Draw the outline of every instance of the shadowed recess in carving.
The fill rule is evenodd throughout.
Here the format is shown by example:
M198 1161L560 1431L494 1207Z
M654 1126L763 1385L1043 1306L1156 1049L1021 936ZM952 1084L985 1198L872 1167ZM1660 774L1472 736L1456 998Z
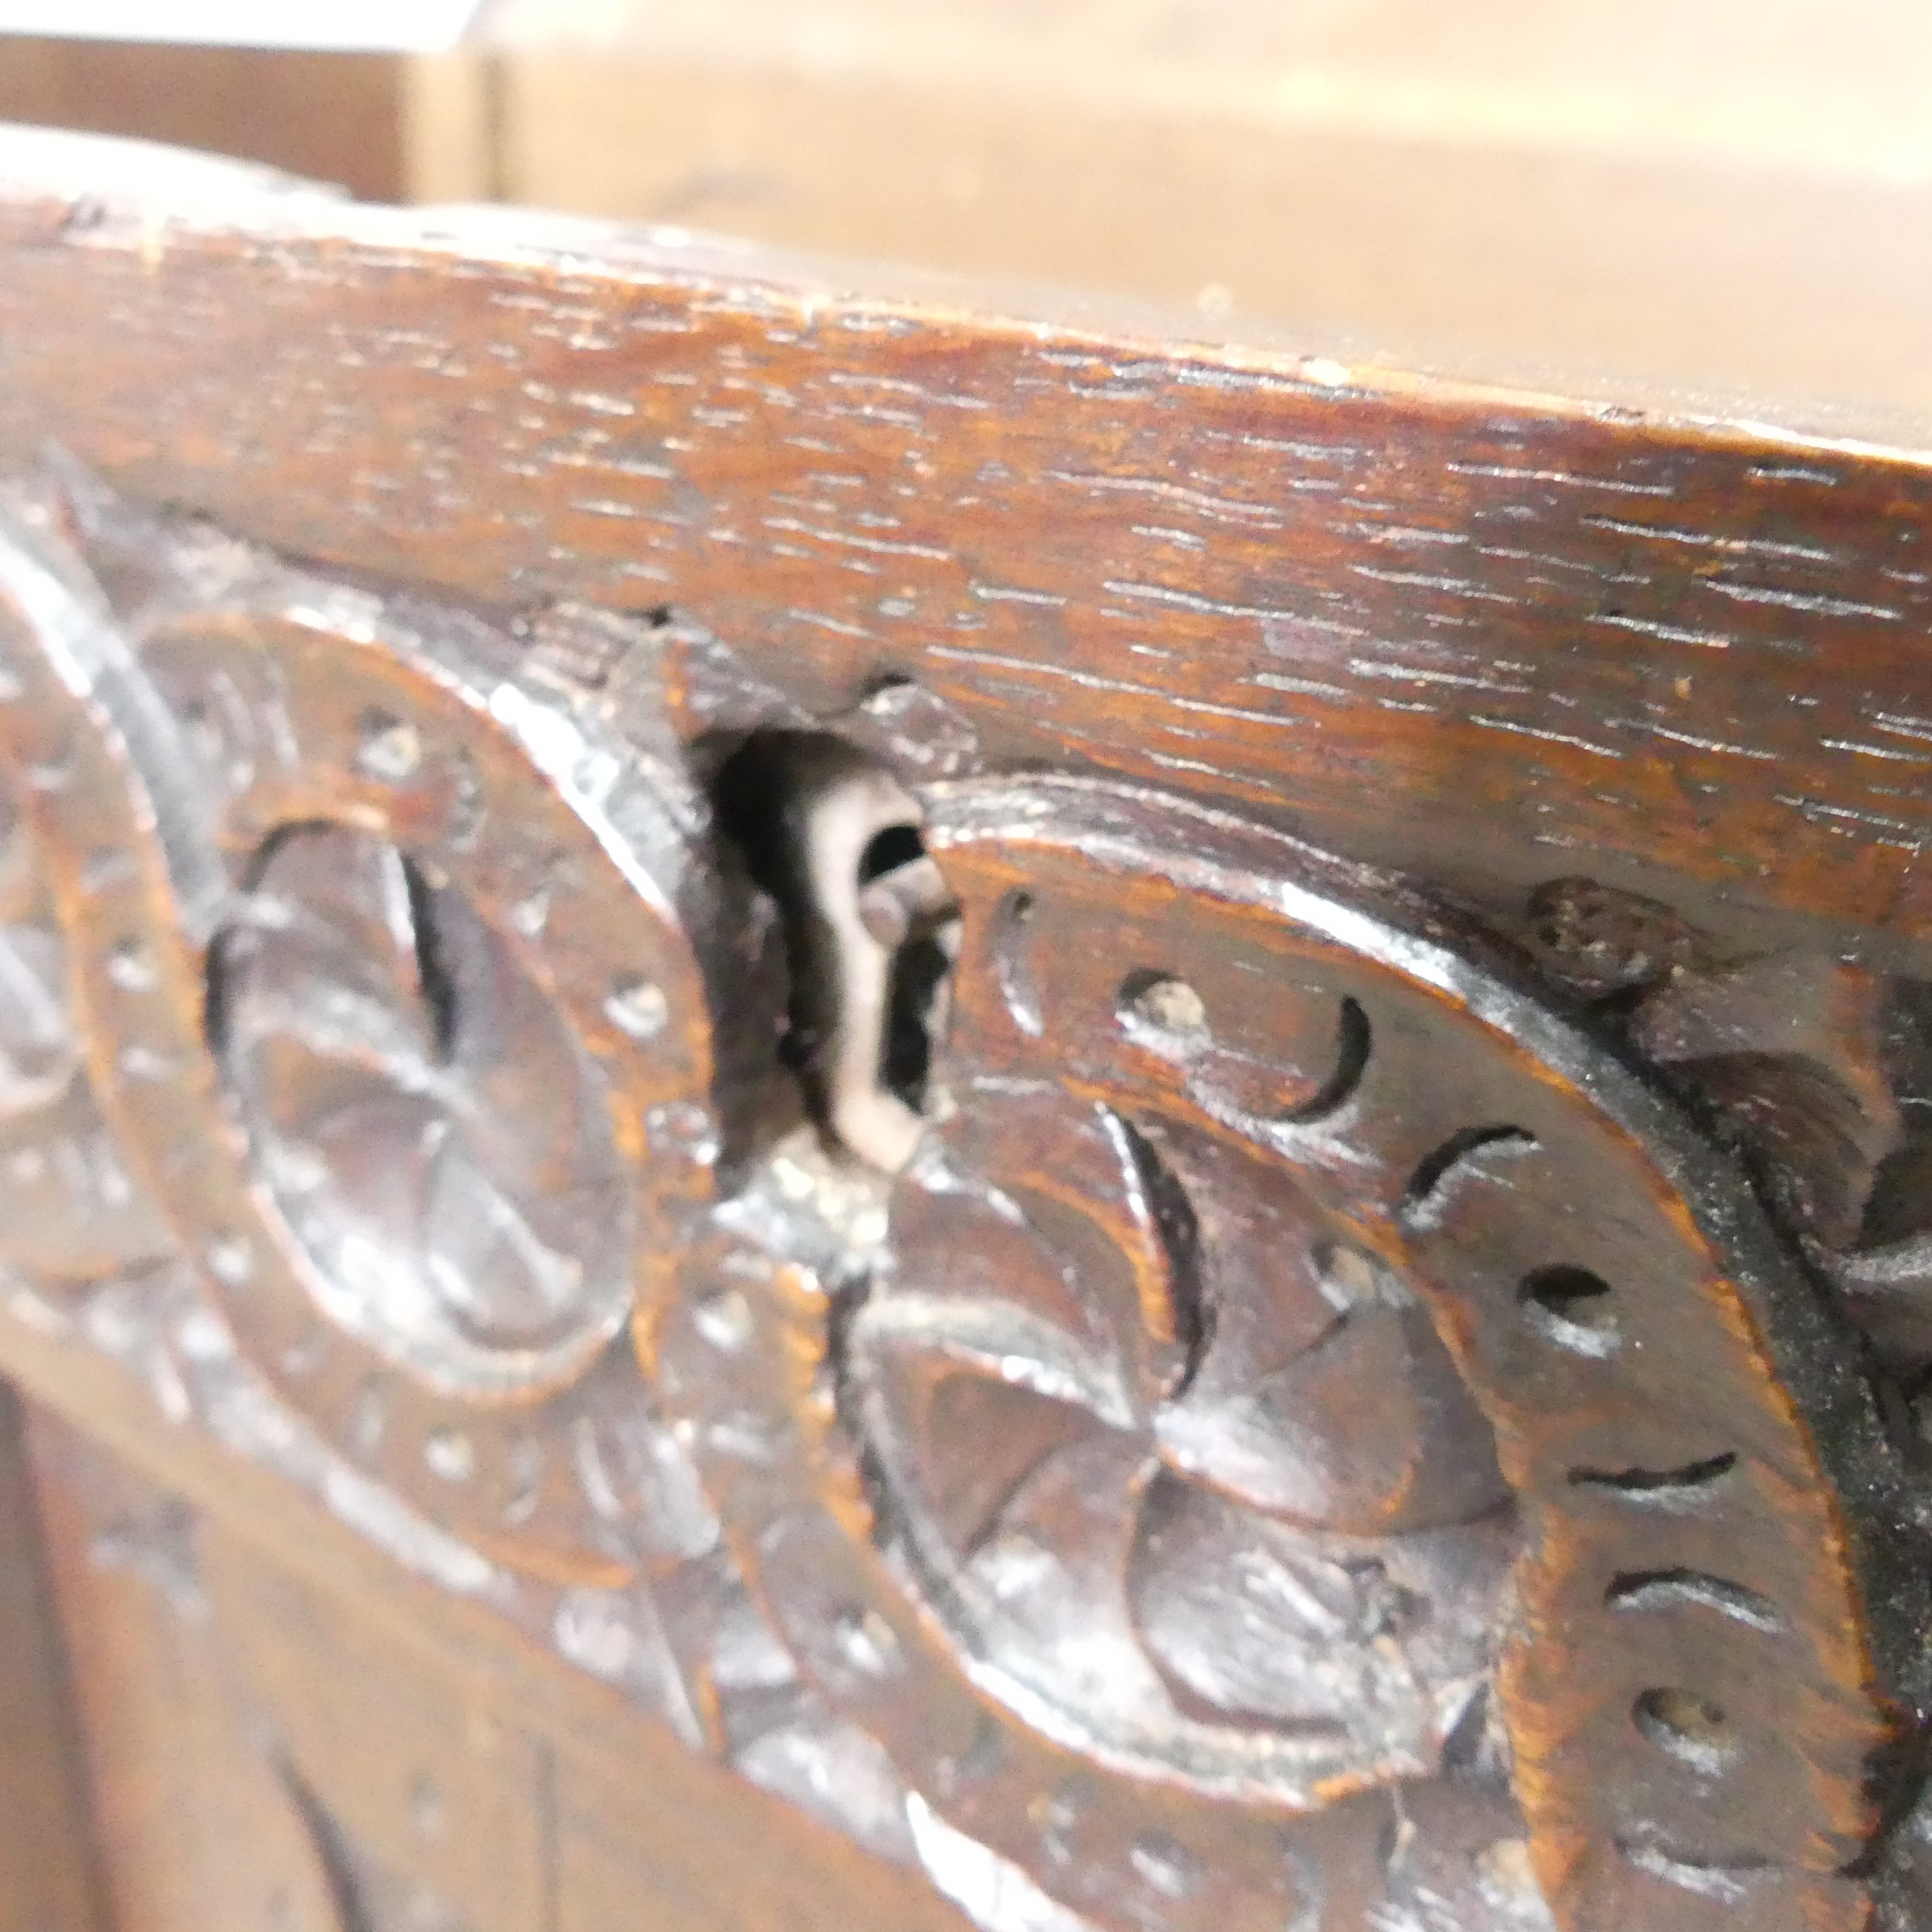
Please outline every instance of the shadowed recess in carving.
M1451 1136L1419 1163L1404 1190L1397 1214L1405 1226L1421 1230L1439 1224L1459 1185L1468 1180L1487 1173L1492 1161L1527 1155L1538 1149L1535 1137L1520 1127L1505 1124L1466 1128Z
M1676 1687L1658 1687L1642 1692L1632 1706L1632 1721L1642 1735L1669 1755L1700 1771L1713 1774L1725 1767L1737 1753L1737 1742L1726 1712L1714 1701L1694 1692Z
M720 769L713 790L721 828L740 849L754 881L776 901L784 921L791 989L783 1056L797 1073L819 1121L853 1154L893 1172L910 1159L921 1132L934 1041L944 1029L947 985L958 947L958 919L944 879L925 847L917 803L876 757L831 733L770 730L752 733Z
M1618 1838L1617 1849L1634 1868L1695 1894L1730 1906L1743 1903L1758 1886L1777 1876L1777 1869L1767 1861L1753 1859L1730 1861L1702 1859L1689 1852L1667 1849L1651 1839Z
M1366 1011L1354 998L1345 996L1340 1002L1338 1019L1338 1049L1335 1070L1315 1095L1299 1106L1289 1110L1281 1117L1285 1124L1305 1125L1319 1123L1339 1111L1354 1096L1366 1073L1372 1048L1372 1029Z
M1669 1513L1689 1513L1710 1503L1735 1471L1739 1460L1735 1451L1726 1451L1672 1470L1652 1471L1635 1468L1617 1471L1577 1468L1570 1471L1566 1479L1573 1487L1614 1496L1635 1507Z
M1685 1608L1709 1610L1753 1630L1768 1634L1781 1634L1788 1628L1787 1619L1774 1604L1757 1591L1713 1576L1682 1568L1617 1576L1605 1590L1605 1606L1616 1611L1630 1612L1674 1611Z
M944 910L936 923L931 915L934 903L947 906L943 884L916 825L904 824L888 828L869 843L861 859L857 879L861 920L874 940L893 949L879 1076L884 1087L916 1115L924 1113L937 1029L943 1011L943 993L957 942Z
M1547 1338L1575 1352L1600 1359L1614 1353L1622 1345L1615 1298L1607 1283L1587 1269L1559 1264L1534 1270L1519 1284L1519 1299L1535 1328Z
M1031 892L1018 887L1005 894L995 910L991 952L995 970L1007 1009L1015 1024L1024 1033L1036 1039L1043 1036L1045 1027L1038 985L1028 951L1036 901Z
M211 952L206 1013L211 1044L237 1094L263 1170L287 1219L314 1262L310 1286L333 1320L402 1366L469 1393L507 1395L566 1372L617 1331L630 1306L629 1205L597 1073L512 947L451 887L438 888L384 841L343 828L304 825L280 833L257 858L246 912ZM529 1063L563 1070L539 1091L515 1075Z
M1213 1333L1213 1318L1203 1277L1201 1230L1195 1209L1184 1185L1147 1136L1124 1117L1107 1108L1103 1117L1126 1155L1139 1183L1141 1202L1166 1263L1162 1291L1143 1301L1143 1318L1157 1343L1171 1352L1165 1369L1155 1372L1162 1393L1168 1400L1180 1399L1199 1372Z
M309 1836L342 1932L382 1932L362 1894L355 1858L342 1827L292 1763L278 1752L271 1761L295 1813Z

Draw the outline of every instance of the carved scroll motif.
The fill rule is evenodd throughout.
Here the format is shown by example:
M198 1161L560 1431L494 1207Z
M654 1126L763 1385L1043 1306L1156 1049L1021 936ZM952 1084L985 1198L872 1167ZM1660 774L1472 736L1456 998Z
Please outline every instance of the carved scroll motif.
M1451 1929L1865 1926L1872 1763L1893 1736L1858 1570L1893 1476L1868 1391L1739 1177L1644 1080L1487 942L1386 879L1204 808L1092 781L902 773L743 684L729 743L689 748L716 716L621 624L566 613L534 647L474 617L320 581L213 536L40 492L18 497L0 536L0 749L19 806L0 910L0 1185L64 1189L51 1218L9 1211L0 1260L44 1289L191 1267L240 1354L341 1463L505 1572L611 1607L628 1590L677 1657L692 1736L753 1761L729 1685L756 1678L865 1750L892 1818L871 1834L1000 1927L1076 1914L1108 1932L1348 1932L1414 1921ZM792 727L786 757L757 736L724 767L722 841L699 774L763 724ZM1646 1009L1656 1058L1699 1023L1684 997ZM771 961L781 922L796 973L784 1036Z

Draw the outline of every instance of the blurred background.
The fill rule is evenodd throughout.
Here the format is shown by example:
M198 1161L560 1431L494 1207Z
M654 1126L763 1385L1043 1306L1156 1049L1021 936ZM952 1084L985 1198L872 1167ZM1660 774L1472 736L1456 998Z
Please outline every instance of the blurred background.
M0 34L0 117L131 134L250 157L384 200L509 201L736 234L779 245L1182 307L1201 334L1265 341L1281 333L1441 367L1565 384L1595 371L1667 384L1674 396L1754 395L1932 414L1932 0L485 0L459 43L443 53L275 51ZM165 32L169 0L144 0L142 32ZM264 0L264 17L299 13L294 0Z

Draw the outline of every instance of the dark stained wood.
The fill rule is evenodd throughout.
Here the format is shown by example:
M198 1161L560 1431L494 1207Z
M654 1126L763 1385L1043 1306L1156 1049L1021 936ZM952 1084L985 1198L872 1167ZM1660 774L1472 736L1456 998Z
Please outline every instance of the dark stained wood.
M80 1647L88 1751L120 1923L146 1932L198 1932L212 1922L311 1932L408 1932L454 1906L466 1927L594 1932L625 1923L665 1932L728 1925L750 1932L847 1926L860 1882L838 1852L794 1812L629 1722L571 1675L449 1615L445 1601L366 1558L338 1525L285 1504L252 1512L219 1461L179 1454L134 1420L148 1473L111 1458L62 1423L43 1416L36 1424L37 1489L49 1521L65 1622ZM865 1874L865 1910L906 1932L961 1932L961 1920L911 1886L872 1867ZM250 1533L207 1521L168 1480L187 1471L195 1488ZM87 1920L62 1916L22 1923L81 1927Z
M199 1573L193 1516L177 1499L134 1477L43 1413L33 1429L38 1494L49 1525L63 1628L73 1650L88 1767L114 1924L131 1932L185 1932L209 1923L289 1927L291 1932L347 1932L324 1856L262 1737L252 1735L226 1646L210 1618Z
M902 684L879 692L838 735L785 729L786 699L694 626L556 611L520 642L474 615L328 580L121 501L73 471L16 485L7 549L4 736L25 839L17 931L65 939L83 1090L184 1246L184 1268L137 1222L117 1281L49 1280L34 1319L149 1364L165 1403L300 1483L447 1587L478 1598L887 1858L1012 1870L1104 1924L1265 1926L1311 1905L1364 1925L1413 1881L1378 1859L1393 1786L1428 1858L1518 1852L1566 1925L1680 1921L1702 1886L1772 1925L1862 1926L1869 1893L1844 1875L1883 1820L1871 1765L1908 1741L1919 1607L1899 1461L1855 1356L1771 1241L1743 1182L1484 936L1387 879L1202 807L1089 779L988 774L957 713ZM1878 1010L1853 979L1835 1023L1800 970L1688 978L1649 995L1629 1036L1670 1062L1743 1039L1772 1063L1876 1041ZM705 766L736 743L716 775L726 828L792 942L791 1031L829 1148L783 1107L774 986L747 969L772 932L697 808ZM1360 1606L1272 1628L1230 1583L1261 1561ZM594 1264L541 1219L550 1193L638 1249L611 1318ZM356 1741L323 1713L284 1746L304 1803ZM713 1006L761 1049L729 1080L702 1079ZM1486 1897L1474 1866L1429 1889L1475 1923ZM552 1518L573 1500L594 1566L558 1560ZM608 1345L634 1296L644 1372ZM1655 947L1668 978L1712 942ZM607 1132L617 1182L580 1167ZM318 1434L304 1452L271 1417L287 1412Z
M40 1512L28 1461L22 1404L11 1386L0 1383L0 1927L5 1932L104 1931L78 1732L71 1706L70 1675L49 1585Z
M1932 1047L1913 781L1932 742L1926 466L1894 451L962 309L938 296L837 295L821 270L586 229L409 218L177 174L178 216L66 146L63 185L0 195L0 700L9 1157L0 1365L179 1490L90 1527L83 1468L56 1537L117 1882L193 1909L198 1841L169 1838L149 1762L178 1720L212 1794L234 1786L351 1931L408 1913L579 1932L616 1912L771 1925L952 1923L951 1899L988 1931L1900 1932L1916 1922L1932 1570ZM0 175L52 165L0 140Z
M1835 1408L1825 1441L1852 1448L1855 1383L1817 1383L1834 1344L1734 1213L1609 1057L1545 1029L1473 947L1419 908L1209 815L1071 781L942 783L927 791L926 838L958 902L954 1004L933 1074L947 1097L893 1202L890 1249L869 1287L829 1300L782 1259L816 1244L785 1226L788 1185L685 1264L686 1297L663 1321L660 1379L695 1434L742 1557L825 1682L934 1789L973 1724L950 1680L958 1651L1056 1708L1055 1741L1135 1773L1055 1828L1072 1852L1063 1885L1118 1885L1108 1838L1167 1836L1196 1874L1175 1923L1267 1927L1298 1908L1274 1864L1281 1842L1300 1845L1343 1923L1377 1909L1345 1889L1386 1822L1369 1791L1402 1764L1406 1802L1427 1808L1449 1784L1493 1845L1525 1831L1551 1902L1575 1924L1671 1923L1685 1867L1748 1891L1771 1862L1790 1869L1749 1905L1757 1923L1859 1923L1862 1905L1837 1876L1871 1829L1859 1787L1896 1718L1845 1720L1864 1692L1852 1597L1821 1597L1820 1554L1847 1526L1822 1484L1808 1506L1793 1488L1801 1437L1774 1446L1775 1377ZM1402 1594L1425 1628L1512 1628L1496 1689L1515 1765L1515 1796L1455 1767L1447 1741L1468 1713L1444 1690L1473 1680L1452 1643L1385 1675L1388 1628L1369 1604L1304 1621L1304 1591ZM1070 1774L1008 1719L996 1769L955 1777L953 1817L1032 1871L1050 1869L1039 1796ZM1631 1713L1675 1708L1685 1682L1711 1692L1713 1729L1754 1735L1716 1791L1692 1744ZM1668 1527L1631 1492L1717 1459L1723 1482L1683 1489ZM896 1561L883 1573L847 1553L840 1519L866 1512ZM1843 1809L1803 1848L1788 1794L1836 1787ZM856 1604L893 1668L840 1660ZM1438 1910L1483 1923L1473 1875L1438 1884ZM1111 1640L1104 1684L1070 1675L1067 1658ZM740 1444L727 1418L777 1414L771 1440ZM1838 1493L1888 1481L1875 1442ZM1276 1760L1256 1750L1271 1719L1300 1745ZM1751 1820L1777 1818L1778 1849L1746 1852ZM1676 1879L1629 1853L1668 1842ZM1260 1570L1299 1580L1274 1598L1252 1582ZM1715 1616L1640 1614L1698 1601ZM1507 1566L1516 1607L1493 1607Z
M53 437L115 478L293 550L453 590L509 610L573 596L633 610L679 603L818 708L838 709L884 675L911 675L964 707L1002 756L1068 759L1247 804L1346 851L1500 892L1589 862L1615 883L1672 889L1719 926L1762 932L1761 910L1815 913L1913 951L1925 915L1915 786L1925 707L1911 645L1932 611L1925 471L1907 456L1838 450L1803 437L1436 386L1287 356L1189 352L1140 336L962 317L948 304L841 297L838 278L520 223L440 243L416 218L371 213L304 218L245 205L158 231L66 190L9 202L0 291L0 445L19 459Z

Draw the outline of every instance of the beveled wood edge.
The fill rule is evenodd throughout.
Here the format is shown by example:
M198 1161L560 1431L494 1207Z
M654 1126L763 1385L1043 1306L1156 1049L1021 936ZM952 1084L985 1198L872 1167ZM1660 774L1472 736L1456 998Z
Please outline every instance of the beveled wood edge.
M605 283L643 287L733 282L743 294L885 323L902 317L931 322L970 316L980 338L1051 342L1277 379L1308 393L1409 401L1453 417L1514 413L1557 421L1638 423L1742 447L1932 467L1932 423L1911 410L1887 410L1832 400L1721 393L1696 382L1662 383L1550 362L1497 369L1462 352L1420 353L1405 367L1366 339L1238 318L1239 335L1213 335L1196 309L1159 302L790 251L669 225L648 226L520 207L478 203L408 209L347 201L337 189L253 165L148 142L0 123L0 203L46 204L66 236L83 209L87 238L111 245L137 233L142 248L158 250L175 235L326 242L362 250L403 250L512 268L592 268Z

